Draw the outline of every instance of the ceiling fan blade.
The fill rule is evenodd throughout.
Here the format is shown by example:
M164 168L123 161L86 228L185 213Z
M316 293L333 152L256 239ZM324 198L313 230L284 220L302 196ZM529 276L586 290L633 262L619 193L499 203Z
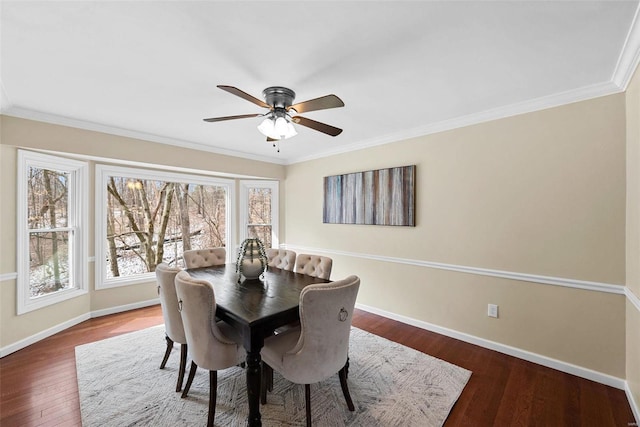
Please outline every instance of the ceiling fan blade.
M239 115L220 117L203 119L204 121L209 122L214 122L230 120L246 118L251 118L256 117L263 116L263 114L246 114L244 115Z
M319 110L332 108L343 107L345 104L340 98L332 94L295 104L287 108L287 110L291 109L295 109L296 113L302 113Z
M260 99L254 97L251 95L235 87L231 86L221 85L217 85L217 87L230 93L240 97L255 104L264 108L270 109L272 107Z
M335 137L341 133L343 130L326 124L303 117L299 116L295 116L291 119L294 123L299 124Z

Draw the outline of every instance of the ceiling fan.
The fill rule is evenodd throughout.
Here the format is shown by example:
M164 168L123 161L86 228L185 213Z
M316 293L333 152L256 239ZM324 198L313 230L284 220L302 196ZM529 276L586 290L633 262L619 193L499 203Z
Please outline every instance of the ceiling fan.
M207 122L214 122L246 118L265 117L264 121L258 126L259 131L266 136L268 142L274 142L291 137L297 134L292 123L298 124L335 137L341 133L342 129L297 115L301 113L344 106L343 100L332 94L294 104L295 92L285 87L275 86L264 89L263 94L265 102L233 86L219 85L217 87L230 93L269 110L266 114L248 114L202 119Z

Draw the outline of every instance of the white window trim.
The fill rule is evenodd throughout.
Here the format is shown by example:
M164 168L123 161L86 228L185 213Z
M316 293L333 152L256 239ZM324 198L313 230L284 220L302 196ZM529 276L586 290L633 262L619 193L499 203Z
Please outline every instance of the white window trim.
M249 205L248 201L250 188L268 188L272 190L272 225L272 244L274 248L279 248L279 224L280 220L279 215L279 181L265 180L240 180L240 205L239 209L240 219L240 242L244 241L248 236L247 229L248 229Z
M17 215L17 314L19 315L83 295L88 293L88 189L89 176L87 163L60 157L22 150L18 150ZM40 168L67 172L73 176L69 190L69 215L70 224L68 228L73 228L73 239L70 243L72 250L70 262L72 267L70 278L72 282L72 288L35 298L30 298L29 285L29 242L27 186L27 171L30 166Z
M226 218L226 234L225 238L227 248L235 248L235 242L233 238L235 234L233 210L235 203L235 180L163 171L106 165L96 165L95 191L96 203L95 246L95 290L107 289L155 281L155 273L151 272L127 278L106 278L106 262L99 260L106 260L107 255L106 244L107 212L106 208L107 192L107 177L112 176L149 180L160 180L168 182L175 182L215 186L223 186L227 189ZM231 261L230 252L227 249L227 262Z

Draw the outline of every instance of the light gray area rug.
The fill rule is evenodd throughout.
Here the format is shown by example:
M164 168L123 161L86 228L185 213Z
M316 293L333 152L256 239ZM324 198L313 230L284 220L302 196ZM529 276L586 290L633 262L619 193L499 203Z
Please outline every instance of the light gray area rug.
M324 382L311 385L313 426L441 426L472 374L467 370L353 327L351 336L350 351L349 387L355 406L355 413L347 410L337 374ZM206 424L208 403L208 372L199 368L187 398L183 400L175 390L179 357L179 345L175 347L164 370L158 369L165 349L164 329L163 325L76 347L76 361L82 419L84 427L127 426L197 426ZM263 426L290 426L305 425L304 386L290 383L275 372L273 392L268 393L267 404L261 406ZM236 367L218 372L218 395L215 426L245 426L248 414L245 370Z

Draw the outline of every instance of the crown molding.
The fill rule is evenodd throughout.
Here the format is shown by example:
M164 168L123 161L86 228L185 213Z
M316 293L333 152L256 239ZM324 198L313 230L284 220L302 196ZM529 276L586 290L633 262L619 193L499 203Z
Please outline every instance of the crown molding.
M230 150L190 141L179 140L152 134L95 123L37 111L10 105L0 110L4 115L49 123L154 142L218 154L283 165L289 165L401 141L510 117L596 98L622 92L621 86L610 81L525 101L450 119L440 121L423 126L411 128L343 146L339 148L308 156L295 157L287 160L279 158L259 156L247 153ZM640 37L636 37L636 58L637 62L640 45ZM635 34L639 34L638 25L634 25Z
M416 127L347 145L315 155L300 157L289 160L288 165L363 149L451 130L528 113L556 107L618 93L623 91L619 86L612 82L605 82L555 94L508 105L480 112L432 123L425 126Z
M617 85L623 92L627 87L640 61L640 4L637 9L629 31L614 71L612 78L612 82Z
M81 129L136 139L164 144L229 156L284 165L285 163L282 159L271 157L266 157L207 145L190 141L180 140L143 132L111 126L33 110L11 105L0 110L3 115Z
M0 80L0 112L6 111L7 110L11 108L11 103L3 83L1 79Z

